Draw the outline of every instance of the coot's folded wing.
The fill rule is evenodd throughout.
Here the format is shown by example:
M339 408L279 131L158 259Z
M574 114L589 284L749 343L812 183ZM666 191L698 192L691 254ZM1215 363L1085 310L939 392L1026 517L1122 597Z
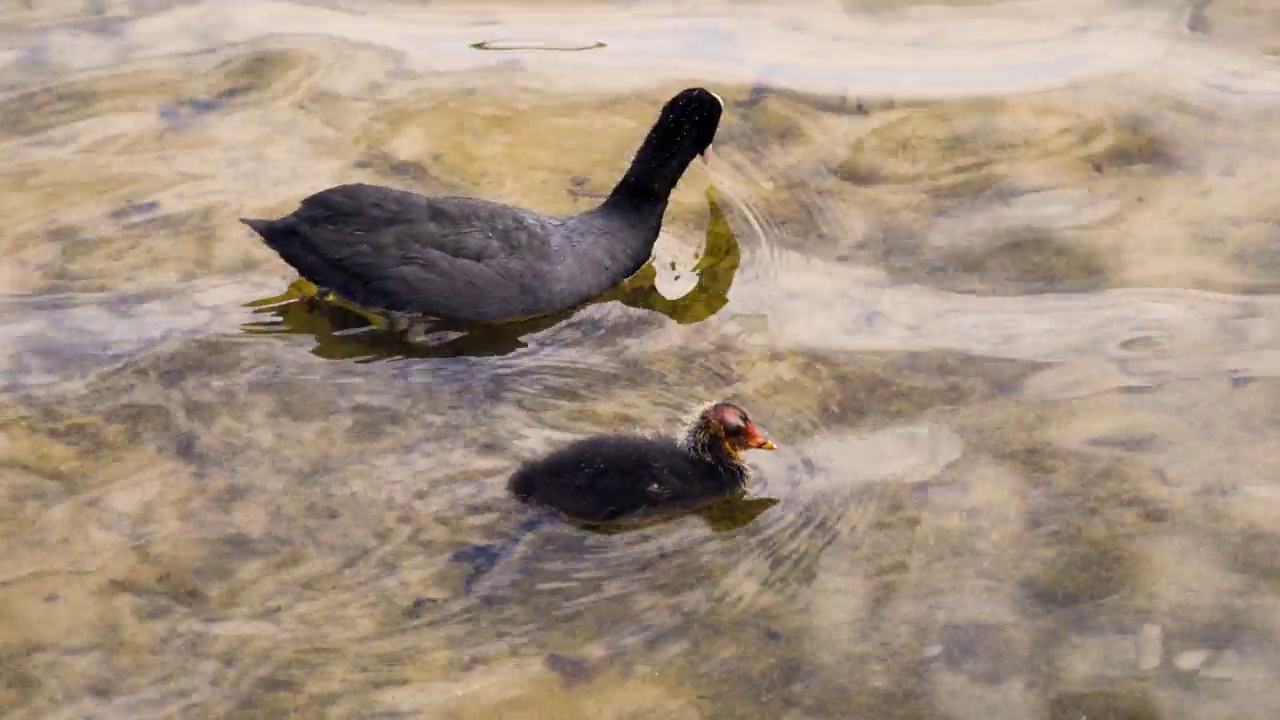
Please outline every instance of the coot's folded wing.
M334 187L304 199L297 211L276 221L246 221L280 256L308 280L334 291L341 297L368 307L460 320L498 320L537 312L548 300L529 284L530 269L556 263L559 221L507 205L469 198L432 198L392 188L358 184Z

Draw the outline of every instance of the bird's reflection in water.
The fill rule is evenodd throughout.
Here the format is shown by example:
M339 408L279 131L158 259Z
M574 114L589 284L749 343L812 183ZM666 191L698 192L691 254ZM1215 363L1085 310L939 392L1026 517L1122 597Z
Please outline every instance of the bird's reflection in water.
M693 510L678 512L666 515L651 516L642 522L626 524L622 523L606 523L598 524L575 522L573 524L585 530L599 534L616 534L650 527L690 515L700 517L713 532L726 532L745 527L779 501L775 498L750 496L744 491Z
M483 578L502 560L511 555L523 540L536 530L550 523L565 523L595 534L614 535L648 528L691 515L700 517L714 533L724 533L746 527L780 500L769 497L751 497L744 491L693 510L646 517L642 522L586 523L567 520L552 512L539 509L528 509L528 515L506 539L491 543L467 545L451 554L451 561L467 566L463 589L470 595L476 583Z
M336 298L317 297L315 285L299 278L283 294L247 303L256 315L271 315L273 319L248 322L241 327L246 334L311 334L317 341L312 353L318 357L366 362L406 358L454 357L464 356L479 357L503 355L527 347L524 338L555 326L586 306L616 301L630 307L658 312L683 325L707 320L728 303L728 293L740 264L740 248L736 237L711 188L707 194L710 211L703 254L695 266L696 286L682 297L672 300L661 295L656 286L656 270L651 261L625 282L583 306L546 315L500 323L459 323L428 319L405 320L370 312Z

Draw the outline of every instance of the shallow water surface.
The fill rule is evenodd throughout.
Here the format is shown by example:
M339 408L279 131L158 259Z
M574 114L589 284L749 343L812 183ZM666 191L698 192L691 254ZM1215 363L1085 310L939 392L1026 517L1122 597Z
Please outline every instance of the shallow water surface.
M1280 706L1280 312L1280 10L1241 0L917 3L901 0L783 3L447 2L33 0L0 8L0 612L0 710L10 718L275 717L394 718L1125 718L1267 718ZM711 166L694 165L675 192L653 263L625 285L583 309L496 332L442 327L425 350L352 310L305 299L288 268L235 218L288 213L303 196L338 182L377 182L426 192L476 194L560 213L587 209L611 188L665 98L694 82L715 89L728 103ZM518 462L590 432L674 428L698 401L741 401L782 449L756 455L751 497L629 532L605 534L548 522L533 528L502 490Z

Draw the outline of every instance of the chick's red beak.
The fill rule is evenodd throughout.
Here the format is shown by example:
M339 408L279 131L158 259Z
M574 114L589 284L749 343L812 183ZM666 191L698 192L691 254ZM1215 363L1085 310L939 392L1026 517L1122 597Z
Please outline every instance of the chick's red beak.
M772 450L777 448L776 444L764 437L754 425L748 425L745 429L745 437L747 447L766 450Z

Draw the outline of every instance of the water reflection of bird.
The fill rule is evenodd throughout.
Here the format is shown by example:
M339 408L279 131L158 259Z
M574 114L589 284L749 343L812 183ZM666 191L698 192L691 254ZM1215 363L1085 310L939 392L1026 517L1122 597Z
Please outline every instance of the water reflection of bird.
M700 407L679 439L627 434L598 435L579 440L520 467L508 480L509 493L531 507L555 512L533 514L518 527L513 537L498 543L473 546L454 554L454 560L469 563L468 587L512 551L522 538L548 521L558 517L595 532L613 533L631 530L696 512L718 531L744 526L777 502L774 498L749 498L745 488L751 472L742 455L749 449L774 449L776 444L765 438L743 408L727 401Z
M548 314L576 307L627 280L650 260L671 192L695 157L704 156L713 141L725 105L717 95L699 87L679 92L665 104L625 174L600 206L573 216L553 217L509 205L468 197L429 197L399 189L363 184L340 185L304 198L295 212L274 220L246 219L242 220L305 279L341 298L369 309L425 316L453 322L498 322Z
M429 318L407 318L373 312L337 298L319 296L314 285L299 279L282 295L249 302L255 313L273 315L274 319L244 324L246 334L309 334L317 339L313 354L328 359L355 359L365 361L409 357L499 356L526 347L523 337L553 327L573 315L578 308L512 322L498 323L458 323ZM740 245L712 189L708 190L709 214L703 252L693 271L698 279L694 288L680 298L666 298L656 289L656 270L650 262L619 286L589 301L587 305L617 301L632 308L656 311L682 324L696 323L709 318L725 306L741 260ZM416 337L410 337L409 324L415 324Z

